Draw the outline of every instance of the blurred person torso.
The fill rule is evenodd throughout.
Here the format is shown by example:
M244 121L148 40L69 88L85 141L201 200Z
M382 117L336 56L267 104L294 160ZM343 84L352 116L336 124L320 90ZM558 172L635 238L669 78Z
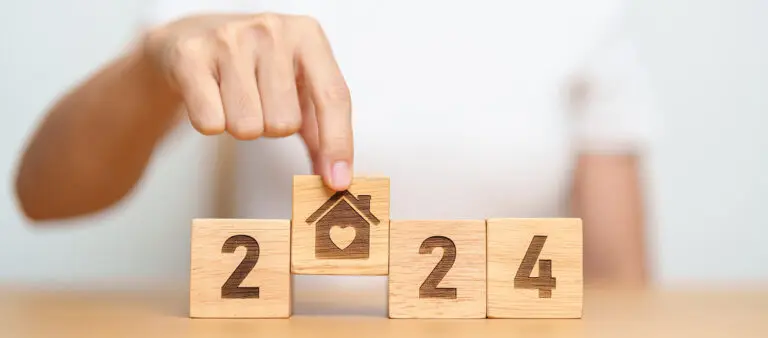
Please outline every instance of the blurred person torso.
M633 152L644 140L645 99L639 70L634 66L631 47L621 37L621 21L625 3L617 0L479 1L423 1L297 0L213 1L158 0L148 14L153 25L199 11L275 12L311 15L322 24L352 94L355 154L354 175L388 175L391 180L391 219L481 219L493 217L565 217L576 156L581 152ZM235 218L291 218L292 175L311 173L311 165L299 135L283 139L265 139L237 143ZM368 290L379 295L386 294L386 277L295 276L294 289L333 293L351 289Z

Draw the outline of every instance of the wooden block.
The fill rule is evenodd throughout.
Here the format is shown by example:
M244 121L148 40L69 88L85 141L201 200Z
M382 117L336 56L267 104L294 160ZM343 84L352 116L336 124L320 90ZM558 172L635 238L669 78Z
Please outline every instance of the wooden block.
M488 318L581 318L583 299L583 258L582 221L578 219L489 219L487 223L488 233Z
M293 190L292 260L291 269L294 274L349 275L386 275L388 271L389 209L389 177L355 177L348 191L336 192L324 186L320 176L312 175L300 175L294 177Z
M412 221L391 220L390 239L389 310L389 318L486 318L486 224L484 220Z
M290 316L291 309L290 249L290 220L202 219L194 219L192 225L191 241L190 317L237 318L285 318Z

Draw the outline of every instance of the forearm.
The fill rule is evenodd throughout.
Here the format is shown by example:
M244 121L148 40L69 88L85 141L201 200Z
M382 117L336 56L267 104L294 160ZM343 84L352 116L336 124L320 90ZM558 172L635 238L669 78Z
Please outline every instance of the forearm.
M17 176L16 186L19 202L28 217L39 220L72 217L100 210L113 204L125 196L140 178L157 143L172 124L180 100L172 91L161 76L151 66L140 50L136 49L106 66L57 102L47 114L43 122L35 133L22 157Z
M582 156L579 160L575 177L575 187L573 195L573 211L583 219L584 231L585 272L588 281L624 285L642 285L646 283L647 275L647 262L645 246L645 228L644 211L637 162L633 156Z

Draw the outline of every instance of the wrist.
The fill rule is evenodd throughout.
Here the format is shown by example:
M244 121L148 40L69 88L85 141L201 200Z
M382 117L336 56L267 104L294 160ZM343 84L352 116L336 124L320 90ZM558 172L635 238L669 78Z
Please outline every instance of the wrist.
M111 140L121 140L117 146L126 148L120 150L124 156L137 151L141 153L150 148L176 123L181 99L170 87L167 82L145 54L141 43L133 45L104 69L100 76L93 80L93 90L85 91L97 103L94 107L107 108L109 109L94 109L93 128L109 130Z
M170 80L160 66L151 56L148 52L146 43L137 43L126 57L128 70L130 74L138 84L137 88L140 92L140 97L146 100L146 103L151 103L150 108L142 110L149 115L148 117L162 121L170 119L176 116L179 107L182 102L182 95L172 87Z

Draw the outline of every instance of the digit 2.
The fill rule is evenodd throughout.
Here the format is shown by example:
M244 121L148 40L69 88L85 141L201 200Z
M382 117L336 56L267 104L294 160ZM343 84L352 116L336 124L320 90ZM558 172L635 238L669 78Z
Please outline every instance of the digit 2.
M452 267L456 258L456 246L452 240L443 236L432 236L423 241L419 249L419 254L431 254L434 249L438 247L443 248L443 256L436 266L419 288L419 298L457 299L457 288L439 288L437 287L447 273Z
M260 250L258 242L252 237L245 235L236 235L227 239L223 245L222 249L222 253L234 253L237 248L242 246L246 248L246 253L244 258L223 285L221 289L221 297L224 299L237 299L254 298L258 299L260 290L259 287L243 287L239 286L256 265L259 258Z
M544 246L547 236L536 235L533 238L517 271L514 281L514 287L521 289L539 289L539 298L551 298L552 290L556 288L556 278L552 277L552 260L539 260L539 277L530 277L534 266Z

